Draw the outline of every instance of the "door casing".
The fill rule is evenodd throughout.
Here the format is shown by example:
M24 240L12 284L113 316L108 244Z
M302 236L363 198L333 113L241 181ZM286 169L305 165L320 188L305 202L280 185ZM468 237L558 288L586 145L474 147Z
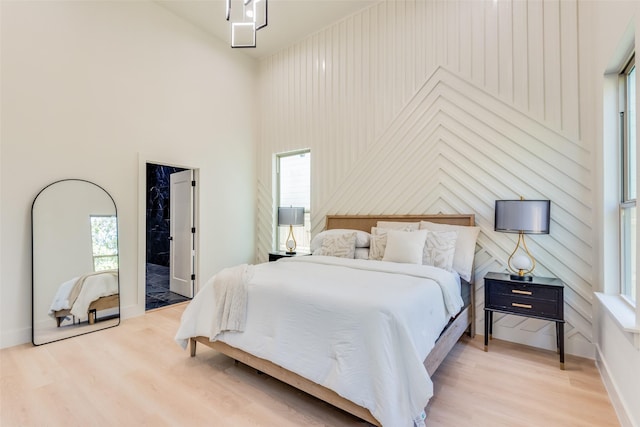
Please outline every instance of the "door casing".
M151 163L176 167L193 170L193 177L196 182L199 182L200 169L196 166L184 164L175 163L168 159L160 159L156 156L152 156L147 153L139 152L138 157L138 243L137 268L137 296L135 304L126 304L121 307L121 314L122 318L127 318L139 316L145 314L146 286L146 188L147 183L146 168L147 163ZM199 186L196 186L194 193L194 225L197 231L199 227ZM194 238L195 244L194 269L197 273L199 266L199 233L196 232ZM197 293L199 286L199 278L196 272L196 278L193 284L194 292Z

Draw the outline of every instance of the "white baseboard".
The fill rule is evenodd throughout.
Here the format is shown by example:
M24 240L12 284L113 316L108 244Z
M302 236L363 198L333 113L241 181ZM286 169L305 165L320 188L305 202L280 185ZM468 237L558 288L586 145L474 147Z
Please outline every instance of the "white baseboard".
M639 427L634 425L629 416L625 403L621 398L616 384L610 374L607 364L602 355L599 346L596 346L596 365L599 371L604 384L621 426L624 427Z
M31 326L26 328L21 328L10 331L3 331L0 337L0 349L7 348L27 343L31 343L32 337L32 330Z
M125 319L137 317L145 314L145 309L144 305L140 306L141 305L133 304L135 305L130 305L125 307L121 307L121 319Z
M29 327L16 329L11 331L3 331L0 336L0 349L7 348L32 342L32 329L30 325ZM144 315L145 311L144 306L141 307L137 305L130 305L125 307L121 307L121 320Z

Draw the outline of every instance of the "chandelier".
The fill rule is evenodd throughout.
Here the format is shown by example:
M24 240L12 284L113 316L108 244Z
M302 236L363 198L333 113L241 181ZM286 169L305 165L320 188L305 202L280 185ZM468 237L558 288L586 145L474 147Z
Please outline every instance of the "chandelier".
M231 22L231 48L256 48L256 32L262 28L267 26L267 0L226 0L226 19Z

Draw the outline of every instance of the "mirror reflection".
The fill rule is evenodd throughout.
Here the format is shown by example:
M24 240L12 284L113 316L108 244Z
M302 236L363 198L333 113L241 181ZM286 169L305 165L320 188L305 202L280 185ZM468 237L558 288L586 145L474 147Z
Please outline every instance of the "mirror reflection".
M118 231L116 206L110 195L98 185L84 180L70 179L56 182L44 188L35 198L32 208L33 319L33 344L38 345L118 325L120 316L118 265Z

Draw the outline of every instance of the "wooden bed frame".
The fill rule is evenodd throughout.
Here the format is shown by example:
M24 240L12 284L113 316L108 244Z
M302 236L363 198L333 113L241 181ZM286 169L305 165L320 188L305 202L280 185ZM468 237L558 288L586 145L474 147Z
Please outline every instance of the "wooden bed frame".
M91 303L89 306L87 314L88 316L88 324L94 324L97 320L97 311L118 307L119 305L119 294L115 294L109 296L101 297ZM60 327L62 322L65 318L71 314L69 309L65 309L53 312L57 323L57 327Z
M200 336L190 338L190 351L191 357L195 357L196 351L196 343L199 342L242 363L252 367L313 396L377 426L381 425L367 409L356 404L346 399L329 389L305 378L267 360L255 356L220 341L210 342L208 337ZM349 229L369 231L380 221L392 221L413 222L426 221L466 226L475 226L475 218L474 214L464 215L439 215L366 215L327 215L325 229ZM436 342L434 347L424 361L425 368L430 376L434 373L458 340L466 331L472 338L475 334L474 309L474 289L473 280L468 284L470 301L445 328Z

